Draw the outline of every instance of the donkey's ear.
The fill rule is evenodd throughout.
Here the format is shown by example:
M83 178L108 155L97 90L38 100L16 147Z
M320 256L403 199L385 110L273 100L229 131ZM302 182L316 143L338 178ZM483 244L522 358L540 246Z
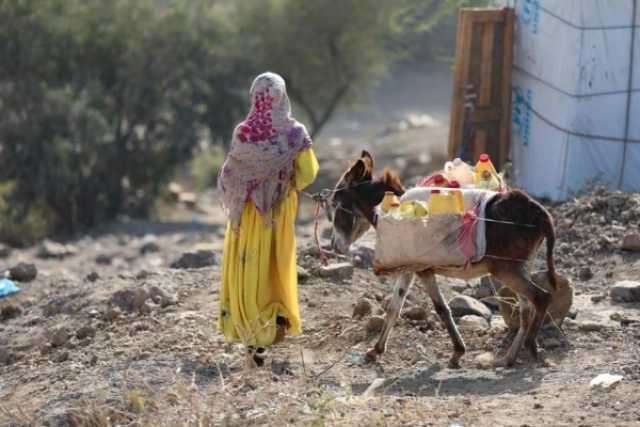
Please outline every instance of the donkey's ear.
M371 174L374 168L374 161L373 157L368 151L364 150L363 150L361 154L361 158L365 163Z
M366 180L371 178L371 173L368 169L363 159L359 159L355 161L345 175L345 181L350 184L353 183L358 183Z

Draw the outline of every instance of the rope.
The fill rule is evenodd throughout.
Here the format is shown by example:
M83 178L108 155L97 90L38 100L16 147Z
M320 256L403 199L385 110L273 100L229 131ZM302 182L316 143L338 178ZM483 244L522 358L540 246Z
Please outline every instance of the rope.
M314 217L314 238L319 254L322 265L326 267L329 263L328 258L324 252L320 244L319 235L319 224L320 210L322 206L323 202L317 201L315 206Z
M561 126L555 123L536 110L525 98L516 87L512 86L512 91L516 93L520 97L519 101L523 103L535 116L548 125L566 134L580 138L588 139L601 140L616 142L640 143L640 139L633 139L607 136L603 135L590 134L574 131Z

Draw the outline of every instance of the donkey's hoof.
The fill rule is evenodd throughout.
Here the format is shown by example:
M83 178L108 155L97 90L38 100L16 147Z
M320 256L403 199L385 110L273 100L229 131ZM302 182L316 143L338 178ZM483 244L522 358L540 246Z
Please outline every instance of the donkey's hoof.
M365 363L369 364L374 363L375 363L377 359L378 353L375 348L371 348L366 352L365 357Z

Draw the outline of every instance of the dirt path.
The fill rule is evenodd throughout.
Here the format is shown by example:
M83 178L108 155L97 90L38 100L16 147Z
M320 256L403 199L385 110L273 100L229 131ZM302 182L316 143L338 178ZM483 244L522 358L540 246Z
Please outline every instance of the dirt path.
M373 316L381 316L393 283L370 273L372 232L355 247L351 257L331 261L349 263L334 274L323 278L312 241L311 205L303 203L299 225L300 298L305 332L273 348L265 369L243 371L245 350L241 344L227 344L215 329L224 221L212 195L203 195L204 212L179 211L172 222L118 224L74 242L71 253L59 258L41 259L38 248L15 252L0 261L0 268L33 261L40 272L33 282L19 284L24 291L0 302L0 426L136 425L153 426L273 425L446 426L640 426L640 302L622 304L612 301L608 291L619 280L639 280L640 254L619 250L623 235L637 231L640 223L640 194L620 195L601 191L552 208L558 222L556 253L560 272L571 279L575 288L574 320L566 320L562 331L552 328L541 339L549 363L543 367L523 358L515 369L481 368L477 357L500 346L508 335L502 318L494 311L490 323L461 330L469 350L459 371L445 368L452 347L423 290L415 288L409 296L403 316L390 339L387 353L374 365L363 364L363 354L377 336L367 330ZM406 179L415 178L439 164L444 145L446 134L446 121L434 111L415 109L409 113L428 114L434 121L401 131L388 130L403 119L384 111L372 115L373 119L389 118L363 138L356 125L351 135L338 124L316 145L324 170L315 188L331 185L344 166L344 162L366 146L378 157L378 167L389 165L401 169ZM476 296L477 285L439 278L447 298L460 294ZM590 380L602 373L623 375L621 383L607 390L590 389ZM188 269L169 267L185 253L201 250L203 255ZM363 299L371 305L371 313L358 320L351 317L355 304ZM401 91L390 89L379 94L383 102L414 105L390 98ZM429 89L408 78L406 88L419 88L417 99ZM544 265L540 257L536 269Z

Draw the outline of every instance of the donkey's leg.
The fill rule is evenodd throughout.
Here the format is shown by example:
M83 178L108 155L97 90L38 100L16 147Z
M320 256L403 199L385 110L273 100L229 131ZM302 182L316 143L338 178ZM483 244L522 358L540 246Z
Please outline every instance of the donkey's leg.
M367 351L366 356L366 360L370 362L375 361L377 356L383 354L386 349L386 344L390 333L399 315L411 285L413 278L413 274L409 273L401 274L397 279L395 288L393 292L392 299L387 309L386 320L382 331L374 347Z
M459 360L466 353L466 347L455 323L453 320L450 308L444 299L437 284L435 274L432 270L428 270L418 273L418 276L424 284L427 291L441 320L446 328L453 344L454 352L449 361L448 367L455 369L460 368Z
M551 300L551 295L546 291L538 287L535 283L530 280L524 266L522 265L510 263L504 263L491 269L491 273L518 295L520 299L525 298L530 302L528 306L523 300L520 304L520 327L516 336L511 346L502 360L498 361L498 364L503 364L507 366L511 366L515 363L518 353L526 339L528 342L532 333L534 347L535 345L535 337L541 325L548 306ZM529 308L534 312L529 314Z

